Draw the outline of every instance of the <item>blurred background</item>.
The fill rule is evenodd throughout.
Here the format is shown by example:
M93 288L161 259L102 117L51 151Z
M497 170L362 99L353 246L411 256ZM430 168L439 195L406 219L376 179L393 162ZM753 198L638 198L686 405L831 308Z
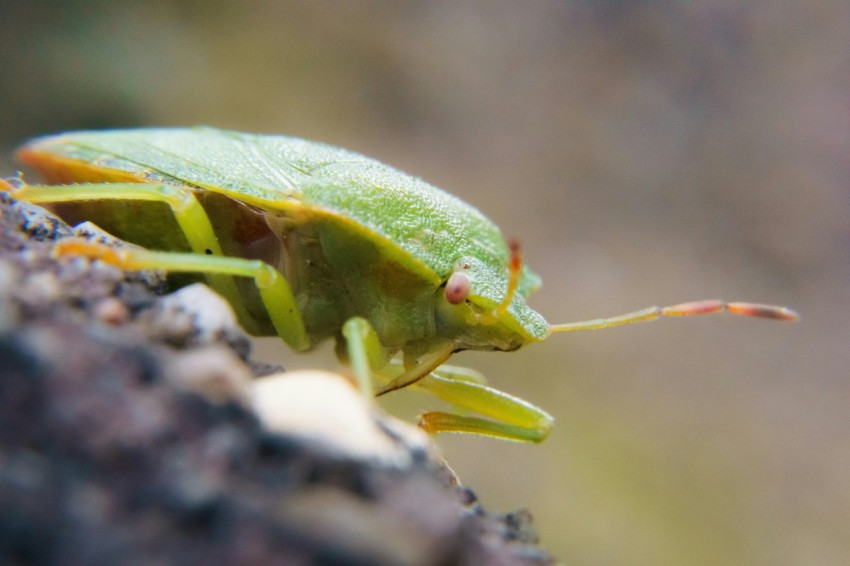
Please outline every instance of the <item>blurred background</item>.
M557 418L556 430L542 446L525 446L472 437L439 437L448 462L492 511L529 507L545 547L568 564L840 564L850 555L850 322L850 5L842 0L795 2L667 1L436 2L0 2L3 41L0 63L0 172L15 173L11 150L28 136L67 129L204 124L246 131L290 134L345 146L420 176L475 205L524 245L526 259L544 279L544 287L530 302L553 323L617 314L648 305L717 297L791 305L804 315L797 326L717 315L555 337L512 354L463 353L456 362L484 371L496 386L543 406ZM259 356L291 367L336 366L329 356L297 356L276 341L265 340ZM429 399L402 391L394 401L404 413L429 408Z

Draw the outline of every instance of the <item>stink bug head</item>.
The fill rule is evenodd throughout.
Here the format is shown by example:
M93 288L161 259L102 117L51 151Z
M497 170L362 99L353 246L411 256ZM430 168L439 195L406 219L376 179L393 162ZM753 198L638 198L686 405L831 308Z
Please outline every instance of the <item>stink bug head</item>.
M495 267L474 257L461 258L451 275L441 288L436 299L435 317L439 334L454 339L459 345L458 350L468 349L510 351L515 350L530 342L544 340L549 333L549 326L541 315L527 305L526 298L541 285L539 277L522 263L518 244L512 240L504 249L507 261Z

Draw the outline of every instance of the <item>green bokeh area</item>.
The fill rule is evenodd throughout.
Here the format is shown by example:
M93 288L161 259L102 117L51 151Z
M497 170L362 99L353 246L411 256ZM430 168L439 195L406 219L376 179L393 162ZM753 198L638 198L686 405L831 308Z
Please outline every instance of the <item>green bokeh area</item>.
M71 129L197 125L305 137L352 149L425 179L474 205L523 244L524 256L545 284L528 302L554 323L616 314L652 304L716 297L786 304L802 312L803 322L795 326L723 317L669 321L590 333L561 335L514 353L466 353L453 360L485 372L495 386L539 404L557 418L555 431L542 446L523 446L464 436L439 439L452 466L492 510L530 507L544 545L568 564L837 564L850 557L850 351L846 305L850 304L850 57L850 5L842 0L799 2L563 2L533 2L16 2L0 1L0 167L13 174L12 149L29 136ZM293 354L278 342L263 341L261 357L279 356L287 367L334 367L334 360ZM403 413L427 409L433 401L402 391L393 402Z

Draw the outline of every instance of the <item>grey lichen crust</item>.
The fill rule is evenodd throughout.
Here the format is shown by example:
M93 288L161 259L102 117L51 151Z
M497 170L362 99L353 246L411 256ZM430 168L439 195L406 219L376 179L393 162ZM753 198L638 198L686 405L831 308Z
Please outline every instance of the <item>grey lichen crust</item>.
M10 200L0 193L0 563L186 563L223 564L270 563L305 564L547 564L552 559L538 546L527 513L499 516L486 513L469 490L456 485L426 439L347 393L347 384L331 374L313 375L316 386L302 386L309 377L281 374L257 387L253 378L279 370L250 360L250 342L233 321L227 305L202 285L162 296L166 284L158 273L126 274L108 265L79 258L51 258L53 241L71 234L70 228L42 209ZM328 406L349 410L360 434L336 437L335 429L354 430L352 421L327 425ZM319 421L304 423L294 407L301 407Z

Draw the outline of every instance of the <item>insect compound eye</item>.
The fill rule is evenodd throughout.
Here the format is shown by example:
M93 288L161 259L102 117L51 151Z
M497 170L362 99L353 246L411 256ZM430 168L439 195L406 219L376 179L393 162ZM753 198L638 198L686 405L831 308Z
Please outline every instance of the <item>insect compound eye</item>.
M471 284L468 276L462 272L454 272L447 281L445 291L446 300L451 304L459 304L465 301L470 291Z

